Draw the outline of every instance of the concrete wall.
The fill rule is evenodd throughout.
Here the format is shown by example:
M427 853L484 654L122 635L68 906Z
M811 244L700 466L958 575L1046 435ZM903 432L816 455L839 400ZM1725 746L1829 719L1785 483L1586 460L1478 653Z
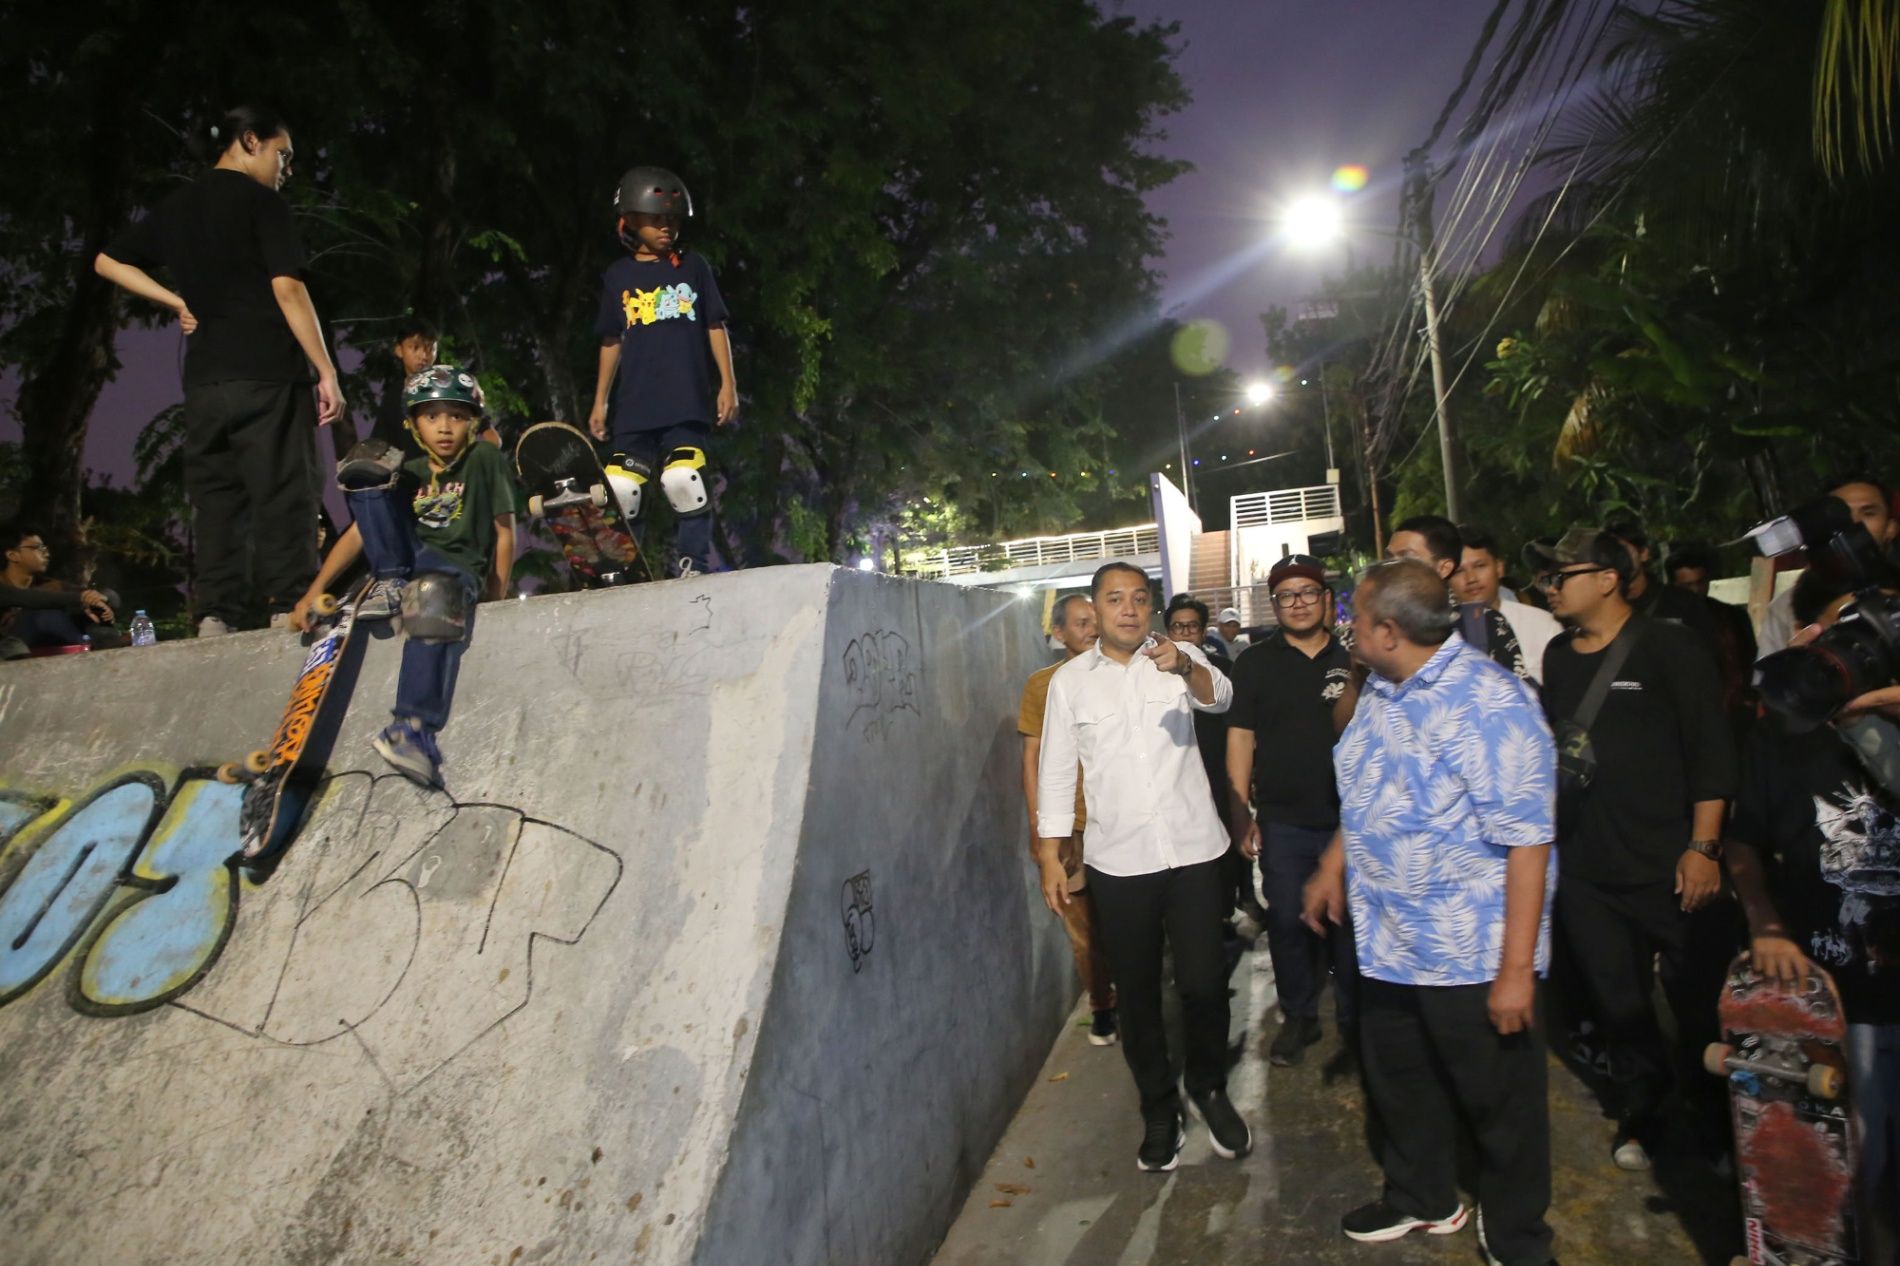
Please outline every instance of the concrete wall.
M399 641L372 641L319 807L277 871L259 884L222 866L235 837L235 795L204 775L269 736L301 654L291 639L264 634L0 668L0 1190L0 1236L7 1262L512 1262L899 1263L924 1260L1032 1076L1073 991L1060 929L1040 913L1024 851L1012 725L1016 686L1042 659L1030 609L1003 596L804 566L484 607L445 740L449 793L424 792L382 772L367 744L392 696Z

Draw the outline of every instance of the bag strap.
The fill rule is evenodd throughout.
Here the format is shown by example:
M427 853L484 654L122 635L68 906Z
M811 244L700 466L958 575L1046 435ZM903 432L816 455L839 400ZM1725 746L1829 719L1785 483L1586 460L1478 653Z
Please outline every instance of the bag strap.
M1644 618L1633 613L1610 645L1572 721L1578 728L1588 731L1605 701L1616 675L1626 661L1640 633Z

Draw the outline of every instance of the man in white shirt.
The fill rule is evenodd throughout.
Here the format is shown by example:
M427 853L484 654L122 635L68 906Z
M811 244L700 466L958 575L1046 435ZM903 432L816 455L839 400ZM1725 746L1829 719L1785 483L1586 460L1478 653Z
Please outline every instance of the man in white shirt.
M1140 1094L1145 1130L1137 1165L1147 1171L1173 1170L1185 1138L1182 1098L1171 1069L1162 1017L1162 954L1164 939L1172 950L1176 985L1183 1003L1187 1100L1207 1125L1213 1150L1230 1160L1251 1150L1251 1133L1225 1094L1229 1006L1220 928L1226 912L1219 865L1228 843L1196 744L1192 712L1228 710L1233 688L1198 648L1152 634L1153 599L1146 574L1128 563L1111 562L1095 572L1091 590L1100 632L1099 642L1058 669L1050 683L1040 754L1037 857L1045 903L1058 914L1070 897L1058 850L1073 830L1074 783L1079 759L1090 818L1086 868L1098 929L1115 982L1123 1051Z
M1492 536L1481 528L1467 524L1459 528L1464 543L1460 567L1450 582L1458 602L1477 604L1500 612L1510 626L1520 646L1529 678L1541 686L1544 650L1562 631L1562 625L1547 611L1503 597L1504 564Z

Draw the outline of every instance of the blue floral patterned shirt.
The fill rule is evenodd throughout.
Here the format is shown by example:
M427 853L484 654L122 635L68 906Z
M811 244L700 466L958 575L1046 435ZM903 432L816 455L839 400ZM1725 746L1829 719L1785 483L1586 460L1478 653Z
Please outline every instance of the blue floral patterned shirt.
M1450 986L1490 983L1501 963L1507 850L1550 843L1555 837L1555 748L1541 707L1518 678L1470 646L1455 632L1416 673L1400 684L1373 673L1334 754L1346 848L1348 895L1361 973L1376 980L1409 985ZM1539 975L1548 970L1550 909L1556 876L1552 849L1535 958Z

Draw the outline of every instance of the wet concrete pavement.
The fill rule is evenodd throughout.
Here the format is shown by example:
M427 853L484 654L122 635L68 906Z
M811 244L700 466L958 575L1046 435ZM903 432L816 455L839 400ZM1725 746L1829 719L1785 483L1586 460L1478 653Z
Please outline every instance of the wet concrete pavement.
M1483 1262L1472 1225L1443 1238L1414 1234L1393 1243L1361 1246L1338 1231L1339 1215L1378 1194L1380 1176L1366 1145L1362 1091L1332 1032L1294 1069L1271 1068L1265 1052L1278 1023L1272 973L1263 937L1233 972L1234 1041L1239 1058L1230 1077L1230 1094L1253 1128L1255 1151L1236 1163L1213 1155L1203 1127L1192 1123L1179 1168L1168 1174L1142 1174L1133 1161L1141 1130L1134 1091L1119 1047L1096 1048L1087 1043L1085 1009L1058 1039L1040 1076L934 1258L935 1266L1137 1266L1141 1264L1350 1263L1356 1266ZM1551 1069L1555 1252L1566 1266L1726 1261L1740 1248L1734 1187L1698 1161L1662 1159L1651 1173L1624 1174L1607 1159L1611 1127L1586 1084L1554 1057Z

